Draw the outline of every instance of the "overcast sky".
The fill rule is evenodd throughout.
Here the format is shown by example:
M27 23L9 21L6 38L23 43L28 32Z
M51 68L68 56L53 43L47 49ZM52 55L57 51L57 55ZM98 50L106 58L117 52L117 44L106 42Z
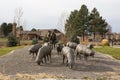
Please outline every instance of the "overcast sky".
M23 25L26 30L29 30L33 28L39 29L54 28L58 28L60 29L61 24L65 17L67 17L68 14L75 9L79 10L81 6L81 5L85 4L88 8L90 12L95 6L99 12L102 17L109 23L112 28L112 31L115 32L120 32L120 0L0 0L0 24L2 24L4 22L10 23L13 22L15 14L15 9L18 7L22 7L23 11L22 22ZM62 28L63 30L63 27Z

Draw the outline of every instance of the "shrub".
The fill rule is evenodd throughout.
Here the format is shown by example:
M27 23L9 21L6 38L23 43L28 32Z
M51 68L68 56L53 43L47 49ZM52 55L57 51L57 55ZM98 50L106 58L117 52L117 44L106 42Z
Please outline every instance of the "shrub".
M33 38L32 43L33 44L37 44L38 43L38 39L37 38Z
M120 45L120 42L116 43L119 45Z
M8 47L17 46L18 42L17 38L15 38L17 37L12 34L9 34L8 36L8 40L7 45Z
M43 37L43 42L48 42L49 40L47 36Z
M102 41L102 45L105 46L109 46L109 41L107 39L103 39Z
M80 43L79 40L76 35L74 35L71 37L71 41L79 44Z

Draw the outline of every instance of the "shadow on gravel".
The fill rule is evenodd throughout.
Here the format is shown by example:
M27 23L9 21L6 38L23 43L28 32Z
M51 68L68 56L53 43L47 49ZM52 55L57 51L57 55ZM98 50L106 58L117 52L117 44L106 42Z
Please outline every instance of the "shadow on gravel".
M103 72L110 71L114 71L112 67L110 66L116 66L117 65L118 67L118 63L117 62L109 61L105 60L107 61L100 59L102 60L98 59L100 60L93 58L95 59L90 59L87 61L81 60L77 60L75 66L74 70L79 71L84 71L89 72L87 71L94 72Z
M49 63L45 64L39 65L38 66L51 67L53 68L58 67L60 68L65 66L65 64L56 64Z
M72 70L80 71L84 71L89 72L87 71L92 72L102 72L111 71L115 71L113 69L107 66L101 65L90 65L80 64L76 64L74 69Z
M99 60L95 59L97 60L91 60L91 62L100 63L105 64L111 66L109 65L114 66L120 66L120 62L119 64L118 62L109 60L110 61L106 60Z

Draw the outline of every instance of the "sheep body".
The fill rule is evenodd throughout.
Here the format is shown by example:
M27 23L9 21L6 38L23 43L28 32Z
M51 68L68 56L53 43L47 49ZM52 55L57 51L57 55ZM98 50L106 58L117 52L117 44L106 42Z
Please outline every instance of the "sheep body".
M63 47L62 51L63 57L63 64L66 57L67 61L67 66L69 66L69 68L72 68L75 63L74 58L74 53L73 49L70 49L72 48L65 46L67 47Z
M43 63L43 58L45 61L46 64L46 56L48 60L50 59L51 61L51 47L49 45L45 45L43 46L39 49L39 50L35 61L40 65L42 61Z
M62 44L58 44L57 46L57 50L58 56L60 52L61 53L63 46Z
M33 58L34 56L35 53L36 55L36 57L39 49L40 48L43 46L40 44L36 44L32 46L29 50L29 54L33 54Z
M78 44L75 51L76 56L76 60L78 55L81 60L81 55L82 57L82 54L87 61L87 57L90 56L94 56L95 52L87 46L86 45Z
M66 46L67 46L74 49L74 51L77 45L77 43L73 42L67 42Z

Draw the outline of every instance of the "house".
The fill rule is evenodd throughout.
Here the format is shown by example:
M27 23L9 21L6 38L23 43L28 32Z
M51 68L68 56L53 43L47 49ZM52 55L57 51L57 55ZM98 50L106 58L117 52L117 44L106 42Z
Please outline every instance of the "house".
M22 40L31 40L36 37L36 38L41 39L40 32L36 31L17 31L17 35L16 36Z
M64 35L63 33L56 29L39 29L38 31L41 33L40 36L43 37L47 35L48 31L52 32L56 32L55 33L57 37L57 39L61 39Z
M22 40L32 40L34 38L39 38L37 39L42 40L43 37L47 35L48 31L54 32L52 31L54 31L57 37L57 39L60 39L58 40L63 39L61 38L65 35L63 33L56 29L39 29L36 31L19 31L19 29L16 33L16 36Z

